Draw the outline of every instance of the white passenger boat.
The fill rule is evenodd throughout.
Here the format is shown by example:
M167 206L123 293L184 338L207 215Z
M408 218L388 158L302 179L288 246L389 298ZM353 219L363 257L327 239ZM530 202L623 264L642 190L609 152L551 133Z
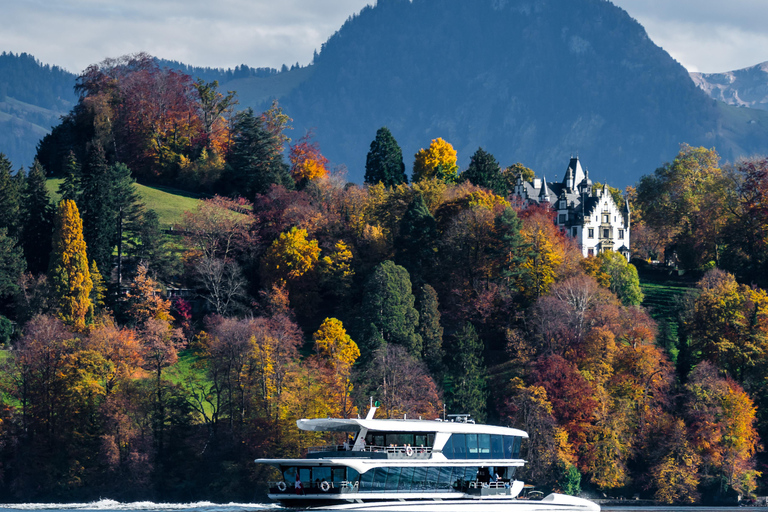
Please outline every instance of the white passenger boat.
M320 510L338 510L452 512L466 511L501 512L572 511L599 512L600 506L587 500L560 494L551 494L540 500L530 500L519 497L525 483L515 479L515 471L526 463L520 456L521 441L528 436L526 432L512 428L475 424L465 415L454 415L448 420L373 419L376 408L372 407L365 419L303 419L296 422L301 430L345 433L348 437L344 444L310 448L304 459L256 459L257 463L274 465L280 472L283 478L269 484L269 497L290 508L316 508Z

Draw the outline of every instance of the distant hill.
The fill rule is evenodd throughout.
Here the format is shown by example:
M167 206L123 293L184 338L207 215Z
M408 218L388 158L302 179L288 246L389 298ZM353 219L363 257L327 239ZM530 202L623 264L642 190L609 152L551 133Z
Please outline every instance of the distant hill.
M25 53L17 54L3 52L0 56L0 149L14 164L14 168L31 165L35 152L37 143L53 126L58 124L60 116L66 114L74 105L77 98L73 90L75 76L59 67L42 64L32 56Z
M686 70L650 40L644 28L624 11L606 0L382 0L349 19L324 45L314 62L312 74L280 100L295 123L297 135L313 126L323 153L335 163L346 163L351 181L362 181L367 150L379 127L387 125L401 146L409 169L415 152L440 136L453 144L464 167L479 146L494 154L504 166L519 161L552 179L562 175L572 154L578 153L594 179L623 187L675 157L681 142L716 148L725 159L768 150L768 113L734 108L715 102L693 84Z
M703 90L713 98L724 102L730 105L743 106L764 110L768 110L768 61L757 65L742 69L723 73L690 73L691 77L696 85Z

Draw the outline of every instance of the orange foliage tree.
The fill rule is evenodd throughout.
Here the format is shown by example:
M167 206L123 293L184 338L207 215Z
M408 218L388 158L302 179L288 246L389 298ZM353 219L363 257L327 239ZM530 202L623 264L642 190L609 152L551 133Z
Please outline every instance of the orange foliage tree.
M291 165L290 171L293 178L297 183L313 180L329 176L327 166L329 162L321 153L317 142L312 140L312 133L310 132L303 136L296 144L291 146L289 157Z

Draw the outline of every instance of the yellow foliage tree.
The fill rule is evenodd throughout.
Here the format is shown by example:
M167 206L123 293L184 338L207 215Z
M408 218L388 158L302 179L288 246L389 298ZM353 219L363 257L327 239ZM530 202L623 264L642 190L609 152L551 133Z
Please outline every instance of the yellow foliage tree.
M308 232L304 229L300 229L294 226L290 231L282 233L272 244L266 252L263 265L267 279L271 282L295 280L314 269L319 259L320 249L317 240L307 240Z
M346 417L354 412L349 395L352 391L351 374L352 365L360 356L360 351L357 345L346 332L341 321L334 318L327 318L313 336L315 343L315 351L321 362L321 366L326 369L326 381L328 385L325 392L327 397L326 401L332 408L332 412L342 417Z
M420 149L416 154L413 169L412 181L415 183L425 179L438 178L446 182L455 182L458 176L457 154L452 145L441 138L433 139L428 149Z
M126 294L127 306L127 315L131 318L135 325L140 325L151 319L166 321L172 320L170 312L171 302L165 299L161 296L158 284L151 278L147 274L147 268L143 265L139 265L136 276L130 284Z
M90 296L93 285L90 274L86 249L86 244L83 237L82 224L78 209L74 201L70 200L64 200L59 203L54 227L52 256L48 274L52 284L53 300L61 319L66 323L80 330L84 328L86 317L93 308Z
M549 231L539 224L524 226L522 233L525 241L531 249L529 258L521 265L523 270L520 288L529 300L534 300L548 293L558 274L558 268L563 260L562 252L555 242L551 240Z

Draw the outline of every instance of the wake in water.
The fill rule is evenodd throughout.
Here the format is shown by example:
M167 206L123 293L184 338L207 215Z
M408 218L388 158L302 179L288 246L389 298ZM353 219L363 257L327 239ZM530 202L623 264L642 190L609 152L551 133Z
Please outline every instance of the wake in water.
M219 504L208 502L184 503L168 503L140 502L122 503L107 499L97 501L88 503L70 503L66 504L50 503L4 504L0 504L0 510L14 510L37 511L51 510L74 511L78 510L106 512L115 511L147 511L170 512L176 511L193 512L246 512L262 510L279 509L279 504L243 504L239 503Z

